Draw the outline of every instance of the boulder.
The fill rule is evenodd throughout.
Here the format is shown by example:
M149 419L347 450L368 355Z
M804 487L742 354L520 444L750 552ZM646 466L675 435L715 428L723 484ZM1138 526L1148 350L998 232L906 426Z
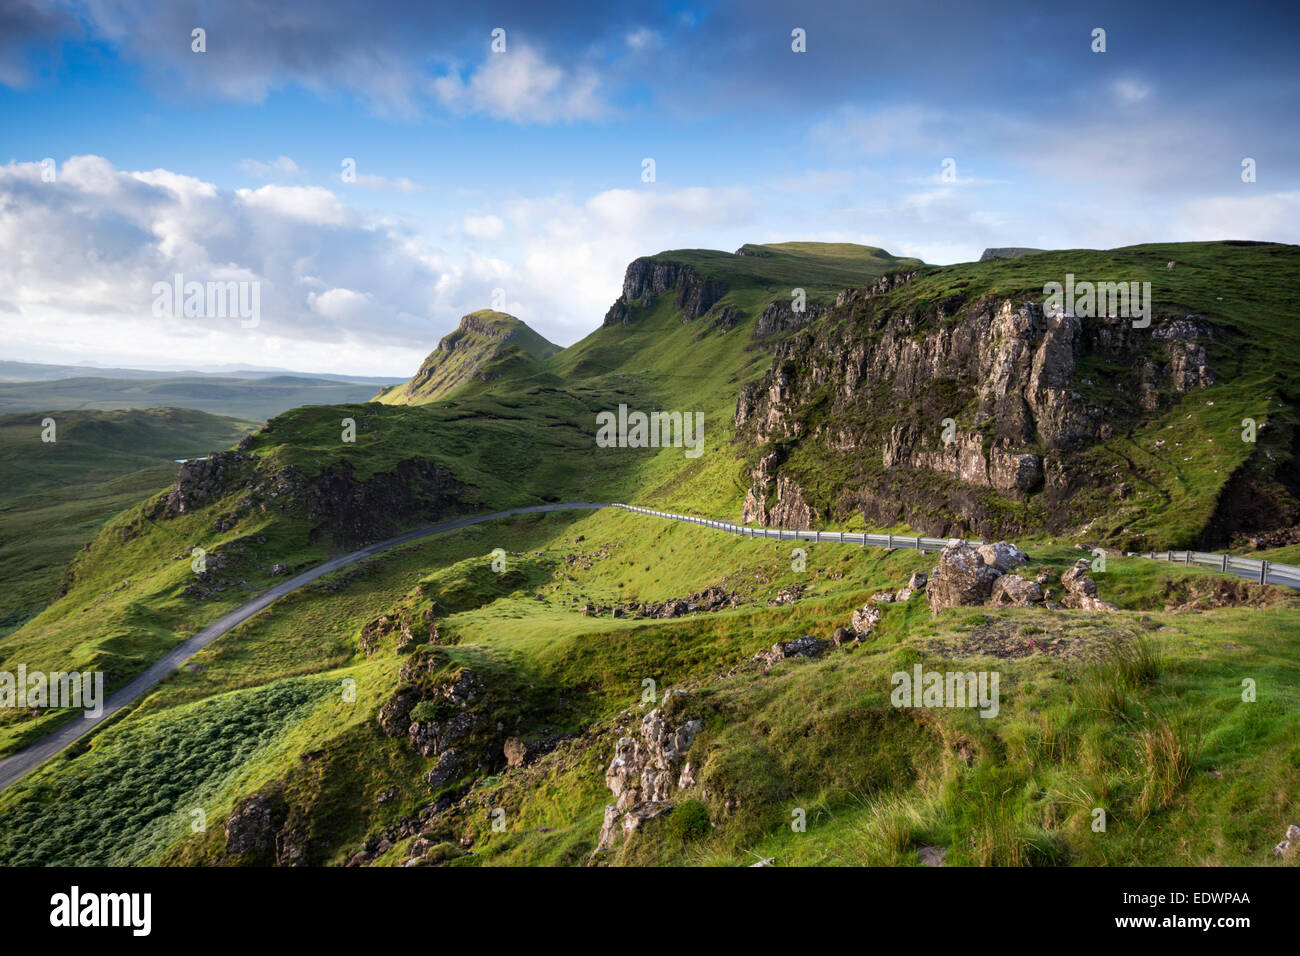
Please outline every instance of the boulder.
M871 634L882 615L881 610L873 604L869 603L864 605L853 613L850 626L860 639L864 639Z
M986 562L982 554L970 546L958 543L944 548L940 555L939 563L930 574L927 586L927 592L932 613L936 615L941 611L959 605L980 605L986 603L991 594L994 582L1000 577L1002 572Z
M991 602L998 606L1029 606L1042 603L1045 597L1038 584L1015 574L1004 574L995 581L991 593Z
M1285 858L1291 858L1300 853L1300 826L1291 823L1288 827L1282 841L1274 847L1273 852L1274 856Z
M1091 563L1086 559L1081 559L1061 576L1061 583L1066 592L1061 601L1067 608L1091 611L1116 611L1115 605L1098 598L1096 584L1089 572Z
M774 643L768 651L759 652L754 659L769 667L782 660L793 658L812 658L820 656L825 649L827 642L809 634L791 641Z
M976 549L979 555L983 558L985 563L1000 572L1005 573L1018 565L1028 561L1027 555L1015 545L1004 541L982 544Z
M528 755L527 746L518 738L511 737L504 742L504 753L509 767L516 768L524 766Z
M831 643L836 647L841 647L855 642L859 639L857 633L849 628L843 627L838 627L832 636Z

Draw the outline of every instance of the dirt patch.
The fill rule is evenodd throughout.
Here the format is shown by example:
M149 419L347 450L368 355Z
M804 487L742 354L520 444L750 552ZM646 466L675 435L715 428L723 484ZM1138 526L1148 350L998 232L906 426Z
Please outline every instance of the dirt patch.
M1117 622L1112 619L1097 622L1076 618L1054 622L995 621L975 626L967 633L943 639L927 641L924 646L927 651L950 657L992 656L1001 659L1025 658L1036 654L1072 660L1095 661L1101 659L1104 651L1116 642L1133 639L1141 633L1141 627L1135 624Z
M1165 611L1211 610L1219 608L1243 606L1255 607L1266 606L1290 599L1292 593L1287 589L1270 585L1260 586L1239 578L1217 578L1210 578L1173 580L1166 582L1162 598Z

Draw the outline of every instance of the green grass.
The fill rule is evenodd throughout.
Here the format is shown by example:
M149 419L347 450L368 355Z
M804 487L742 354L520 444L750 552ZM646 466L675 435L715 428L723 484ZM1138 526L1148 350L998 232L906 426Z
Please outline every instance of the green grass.
M107 519L170 485L178 469L173 459L200 456L232 445L255 427L249 423L178 408L155 408L146 410L41 412L0 416L0 473L6 478L0 491L0 579L6 583L0 597L0 639L37 613L57 596L65 565ZM55 419L55 442L42 442L42 419Z
M0 859L15 862L250 863L225 857L223 821L238 800L256 792L285 800L290 828L314 864L340 864L443 794L460 802L423 826L428 861L459 865L587 864L611 796L603 778L618 738L635 730L645 683L690 689L689 712L705 724L689 755L700 785L602 861L627 864L918 864L921 846L942 847L955 865L1270 865L1269 850L1294 817L1300 733L1300 598L1280 589L1256 589L1202 569L1114 557L1095 579L1114 614L964 607L933 618L923 596L887 607L871 641L815 660L736 668L779 640L832 634L871 596L933 566L933 555L805 542L807 570L793 570L790 543L740 538L698 527L609 510L515 517L396 549L315 583L214 642L109 728L0 796ZM560 499L618 500L717 517L737 515L752 453L731 429L737 390L767 372L773 354L751 334L757 314L797 284L824 303L840 288L917 264L859 247L783 243L743 256L692 250L661 255L726 279L729 291L707 316L684 323L667 295L549 359L490 364L495 382L472 381L431 404L304 407L281 414L248 443L260 476L345 469L357 482L395 473L416 456L446 468L460 481L459 508L479 512ZM1253 409L1274 436L1289 434L1294 361L1279 278L1295 265L1293 246L1180 245L1063 253L931 270L889 295L894 308L932 309L956 297L1024 295L1067 268L1082 277L1123 268L1158 281L1156 302L1202 312L1225 331L1210 360L1220 382L1089 451L1084 464L1129 475L1131 498L1080 502L1098 513L1087 537L1191 538L1250 449L1217 438ZM213 520L240 507L238 482L199 510L163 520L145 503L111 519L71 564L67 596L0 641L0 666L103 668L120 682L206 623L273 583L271 564L306 567L340 547L320 519L274 503L217 532ZM483 679L503 726L531 741L563 736L552 752L520 770L473 765L436 793L421 778L435 763L379 729L377 716L412 659L436 663L429 687L467 669ZM594 448L595 414L623 402L637 408L704 412L706 455ZM932 670L997 670L1002 709L989 721L969 711L893 709L890 675L919 663ZM737 608L665 620L583 615L582 606L663 602L715 585L739 597ZM815 496L854 486L875 452L823 456L797 448L789 463ZM231 557L231 587L204 600L186 594L191 546ZM1082 554L1076 527L1024 537L1033 565L1059 574ZM440 645L398 655L393 635L362 647L380 615L438 629ZM0 752L10 752L68 715L0 718ZM1200 597L1232 585L1252 606L1205 609ZM1044 507L1033 501L987 503L1028 524ZM404 836L373 862L404 864L413 840ZM807 587L793 606L768 603L791 583ZM209 816L206 832L190 832L187 811L197 803ZM938 479L911 489L923 501L948 490ZM340 441L341 418L356 418L356 444ZM724 307L741 313L727 331L711 321ZM357 682L355 704L336 693L346 679ZM506 552L506 573L492 570L493 549ZM493 831L491 810L505 810L506 830ZM1106 811L1106 832L1093 831L1094 810ZM936 383L956 399L964 384ZM399 527L422 516L390 515ZM802 810L806 833L789 826Z

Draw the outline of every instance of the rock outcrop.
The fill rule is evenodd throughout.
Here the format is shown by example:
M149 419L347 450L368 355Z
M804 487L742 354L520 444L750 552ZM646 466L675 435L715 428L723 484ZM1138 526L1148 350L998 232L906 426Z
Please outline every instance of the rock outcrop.
M350 547L396 534L402 519L435 519L457 511L462 487L449 470L419 456L403 460L387 471L359 479L350 460L344 459L313 473L295 464L273 469L255 455L234 449L181 465L171 491L153 501L148 516L155 521L172 518L238 495L234 510L222 518L224 531L251 515L273 510L314 523L312 538L323 538Z
M1060 579L1065 592L1061 602L1068 608L1091 611L1112 611L1116 609L1114 605L1097 597L1097 586L1090 574L1090 562L1086 559L1080 559L1075 566L1064 573Z
M727 291L726 285L717 279L702 276L685 264L645 257L634 260L627 268L621 294L608 311L603 322L604 326L634 323L638 309L647 308L653 298L671 291L675 294L674 305L686 320L693 320L705 314Z
M606 807L604 820L598 840L597 851L610 849L625 835L634 831L644 822L669 810L681 792L695 785L695 771L687 755L703 725L702 720L687 718L691 698L683 691L668 689L660 705L642 718L638 737L621 737L616 744L614 757L606 771L606 782L616 802Z
M1211 328L1197 316L1155 315L1151 329L1135 329L1127 318L1047 315L1036 301L954 298L921 306L893 295L899 278L888 277L874 286L842 293L834 310L778 340L770 372L741 389L734 415L737 441L759 446L743 517L772 527L807 528L809 520L857 512L874 526L904 520L928 534L995 537L1082 523L1078 490L1112 484L1118 498L1126 476L1097 470L1081 453L1170 403L1170 396L1212 384L1205 345ZM798 459L843 461L847 478L828 492L823 482L815 498L787 465L796 446L814 446ZM1105 382L1093 378L1098 362L1108 369ZM781 325L775 303L768 324ZM1005 508L999 501L1023 502L1023 507Z

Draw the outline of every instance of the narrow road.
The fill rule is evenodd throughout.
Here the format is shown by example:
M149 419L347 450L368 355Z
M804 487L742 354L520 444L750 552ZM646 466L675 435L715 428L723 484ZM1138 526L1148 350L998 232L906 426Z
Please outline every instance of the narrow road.
M272 588L223 617L177 647L108 698L98 718L76 718L21 751L0 760L0 791L5 789L142 696L201 649L289 593L326 574L389 549L418 540L473 525L520 514L615 507L635 513L701 525L734 534L783 540L855 544L861 547L905 547L934 552L946 546L946 539L865 533L798 531L760 528L635 507L582 502L522 507L425 526L327 561ZM1300 578L1289 565L1278 569L1269 568L1266 581L1300 590ZM1258 570L1229 567L1229 572L1248 579L1258 580Z
M203 648L286 595L329 573L392 548L473 525L516 515L569 510L592 510L607 507L603 504L580 502L522 507L488 514L460 518L418 528L327 561L279 584L222 617L170 651L146 670L109 696L100 715L94 718L74 718L35 743L0 761L0 791L4 790L138 699Z

